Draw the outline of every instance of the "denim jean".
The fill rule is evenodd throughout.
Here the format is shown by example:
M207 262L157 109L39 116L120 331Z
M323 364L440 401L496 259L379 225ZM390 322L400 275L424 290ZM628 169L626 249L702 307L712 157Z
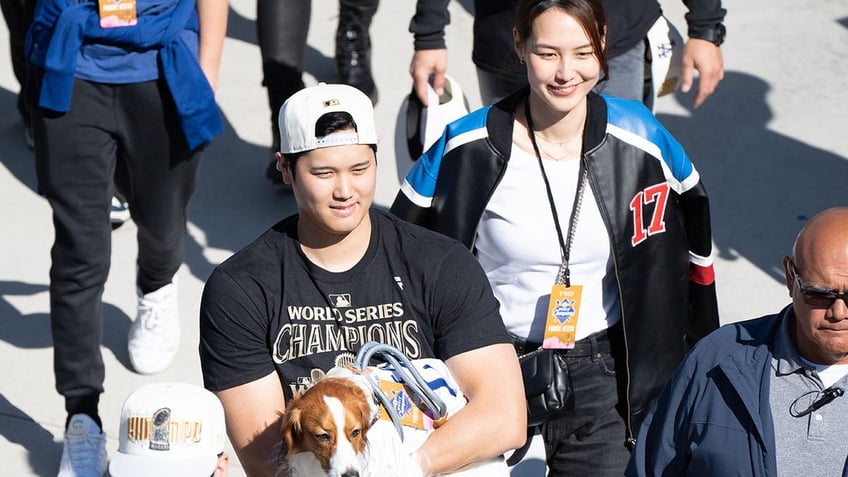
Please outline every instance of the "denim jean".
M54 351L54 368L58 392L65 397L68 415L78 412L72 403L84 398L89 404L103 391L104 367L100 349L102 334L102 295L110 267L111 235L110 210L115 184L126 199L138 231L137 277L126 277L146 294L170 283L181 264L186 226L186 207L195 188L200 151L189 151L169 92L163 80L121 85L100 84L74 79L71 110L63 114L32 107L37 177L52 210L55 236L51 251L50 288L50 314ZM31 79L28 100L33 107L39 86L37 69Z
M599 83L595 88L596 92L627 99L642 101L648 108L652 110L653 98L650 83L645 83L645 70L646 64L645 57L645 41L641 41L629 50L608 60L609 76L607 80Z
M526 76L519 80L515 78L492 72L478 67L476 68L481 99L483 105L493 104L513 92L519 89L527 84Z
M594 356L563 356L571 377L575 401L575 408L566 415L545 424L541 430L545 444L549 477L571 476L618 477L622 475L631 454L625 446L625 422L618 410L618 393L614 368L614 359L611 353L594 353Z

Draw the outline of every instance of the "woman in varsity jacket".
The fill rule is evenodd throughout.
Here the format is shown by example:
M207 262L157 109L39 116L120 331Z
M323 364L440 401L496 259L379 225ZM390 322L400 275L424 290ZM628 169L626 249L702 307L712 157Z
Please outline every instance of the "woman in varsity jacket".
M475 252L501 304L501 315L520 355L540 347L555 349L561 364L568 367L575 397L574 409L542 426L550 475L622 475L643 416L690 345L719 325L713 274L708 200L698 173L680 145L640 102L591 93L607 66L603 57L605 21L599 0L521 0L517 7L513 42L520 62L526 63L529 87L455 121L418 161L407 176L391 209L395 215L458 239Z

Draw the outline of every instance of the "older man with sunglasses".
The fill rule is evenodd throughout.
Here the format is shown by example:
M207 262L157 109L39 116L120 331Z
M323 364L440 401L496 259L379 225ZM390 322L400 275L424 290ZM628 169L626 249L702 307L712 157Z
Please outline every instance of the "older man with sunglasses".
M824 210L809 221L796 238L792 254L783 259L787 287L793 302L778 314L725 326L702 339L679 367L644 422L626 476L685 475L691 476L740 475L763 476L788 475L848 475L848 396L843 397L848 381L848 206Z

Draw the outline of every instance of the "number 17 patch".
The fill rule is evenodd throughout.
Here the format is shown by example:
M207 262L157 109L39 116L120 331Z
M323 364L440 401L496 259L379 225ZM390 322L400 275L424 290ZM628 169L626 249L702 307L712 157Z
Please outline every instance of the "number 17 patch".
M629 207L633 214L633 223L634 231L631 241L632 246L636 246L646 240L648 236L665 232L666 228L664 218L669 190L668 182L664 182L646 188L636 194L630 202ZM653 210L649 226L645 227L644 221L649 204L653 204Z

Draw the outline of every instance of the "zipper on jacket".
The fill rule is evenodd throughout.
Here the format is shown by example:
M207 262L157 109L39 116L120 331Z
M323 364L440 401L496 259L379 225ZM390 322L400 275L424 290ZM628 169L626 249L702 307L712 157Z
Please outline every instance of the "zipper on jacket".
M610 245L619 299L619 306L621 315L622 333L625 355L626 387L625 391L626 409L625 423L626 427L625 446L630 450L634 449L636 442L636 438L633 433L632 424L631 383L630 362L630 356L627 336L625 314L623 303L623 295L614 239L610 230L610 219L603 202L592 186L594 182L594 176L589 159L588 154L584 154L583 159L586 163L587 170L589 173L589 184L599 209L604 219Z

